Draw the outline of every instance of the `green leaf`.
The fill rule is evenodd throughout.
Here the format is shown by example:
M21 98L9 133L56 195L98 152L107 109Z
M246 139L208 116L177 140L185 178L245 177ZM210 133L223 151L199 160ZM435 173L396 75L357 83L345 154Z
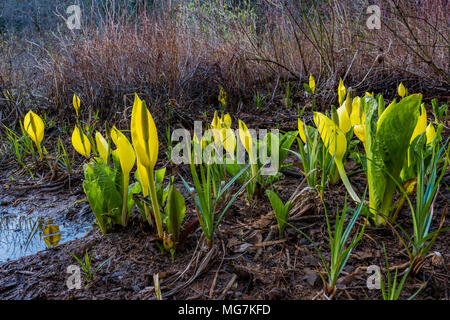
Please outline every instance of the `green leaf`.
M420 107L422 96L418 94L414 94L403 99L398 103L392 104L388 106L379 119L377 125L376 136L376 140L379 146L377 149L380 154L384 167L392 177L391 179L386 179L386 185L383 197L382 210L383 214L388 215L390 209L394 191L396 186L392 178L398 180L412 134L418 120Z
M165 167L155 171L155 184L162 184L165 176L166 169Z
M181 225L183 220L185 216L186 209L184 197L182 195L176 188L172 183L167 199L167 204L164 211L167 218L166 224L168 233L172 235L172 239L176 244L179 240Z
M90 204L92 210L103 233L107 233L110 218L115 223L120 223L120 209L123 203L123 195L118 191L124 188L117 184L117 171L111 168L103 162L99 157L84 166L84 173L85 179L83 183L83 188ZM133 201L134 200L126 199L132 207Z
M400 174L400 183L407 181L416 177L417 173L417 168L419 164L419 159L425 158L426 156L425 154L431 152L427 152L426 137L425 132L416 137L411 143L406 155L406 160L404 160L402 168Z
M286 222L287 216L289 212L291 206L291 202L290 201L285 204L284 205L282 201L279 197L274 191L270 190L266 190L266 193L268 197L273 209L277 220L279 232L279 237L281 238L282 237Z
M135 183L129 185L128 190L127 209L128 212L131 212L132 208L135 203L133 196L134 194L138 194L142 192L141 184L139 182L135 182Z
M237 163L226 163L225 165L225 169L228 175L232 177L235 177L241 170L245 166ZM245 173L241 174L236 180L240 185L243 185L251 176L251 172L250 167L248 167Z
M279 134L273 134L269 131L265 136L262 141L258 141L258 151L262 148L266 148L266 152L263 152L264 156L266 156L266 157L259 159L262 164L266 163L271 156L280 158L280 145L281 147ZM281 164L281 160L279 163ZM260 151L258 152L261 153Z
M367 161L367 177L369 188L369 193L370 211L377 216L376 222L380 223L384 221L380 216L389 216L394 192L396 188L396 182L400 177L400 173L404 163L410 140L418 119L422 95L414 94L402 99L398 104L395 99L382 113L377 122L376 119L376 113L379 108L377 100L367 96L362 100L365 115L366 141L365 145ZM379 99L379 103L384 103Z
M290 149L298 134L298 132L296 131L290 131L283 135L283 136L280 142L279 161L280 165L283 163L287 156Z
M306 92L309 92L307 93L312 94L312 90L311 89L307 83L304 83L303 86Z

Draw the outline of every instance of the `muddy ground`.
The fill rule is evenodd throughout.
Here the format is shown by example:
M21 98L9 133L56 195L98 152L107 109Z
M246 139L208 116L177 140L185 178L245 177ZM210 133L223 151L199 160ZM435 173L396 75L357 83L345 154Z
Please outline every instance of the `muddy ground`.
M284 238L278 239L276 223L270 204L266 197L260 197L251 211L247 201L243 198L238 199L231 207L219 227L213 248L209 249L203 242L201 228L195 228L189 235L183 249L177 251L173 263L170 254L162 253L154 241L154 230L143 224L136 212L127 229L116 227L110 234L102 236L98 228L93 228L83 237L17 260L0 263L0 299L155 299L153 276L158 272L163 299L321 299L322 281L316 270L324 271L318 255L309 241L296 231L288 227ZM381 299L381 290L368 290L366 268L371 265L385 266L381 242L385 243L390 266L399 266L399 273L403 274L408 258L406 252L396 235L388 228L375 228L368 226L364 236L352 253L339 281L336 299ZM13 206L18 199L24 204L23 210L34 207L45 206L52 198L70 199L70 203L84 198L81 186L81 171L76 172L69 183L65 178L61 184L49 183L44 186L24 188L24 184L12 183L9 177L14 170L15 164L5 157L0 166L0 199L4 207ZM402 300L408 298L426 281L426 286L415 299L449 299L448 289L450 252L449 247L450 234L446 232L439 235L420 273L414 278L409 278L401 296ZM316 193L307 187L303 192L297 203L299 210L290 214L290 222L309 235L328 258L329 254L327 232L323 206ZM68 289L66 281L70 275L67 271L68 266L77 264L69 251L80 257L88 250L94 267L109 259L90 282L84 282L82 289ZM341 183L328 188L325 193L325 202L329 213L332 217L337 207L342 208L345 197L345 189ZM302 179L297 172L290 170L276 186L284 202L294 193ZM436 202L432 231L438 227L443 209L448 205L450 177L447 173ZM61 213L68 219L91 222L94 216L84 201ZM412 228L409 210L404 206L398 218L400 225L411 234ZM364 191L365 179L363 175L350 178L361 195ZM185 226L196 219L192 203L188 199ZM295 122L284 125L285 129L296 130ZM185 195L183 185L176 185ZM448 218L443 227L450 227ZM33 181L28 181L29 187L34 185ZM287 161L296 161L290 157Z

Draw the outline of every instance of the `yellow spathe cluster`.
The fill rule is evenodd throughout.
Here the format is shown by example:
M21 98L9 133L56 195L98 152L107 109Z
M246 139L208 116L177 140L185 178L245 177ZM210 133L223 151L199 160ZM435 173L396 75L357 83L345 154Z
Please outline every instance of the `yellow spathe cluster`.
M224 149L230 154L233 155L236 147L236 137L232 129L231 130L232 121L231 117L228 113L220 117L218 115L217 111L215 111L211 126L213 130L214 141L216 146L223 145ZM202 146L204 142L202 138Z

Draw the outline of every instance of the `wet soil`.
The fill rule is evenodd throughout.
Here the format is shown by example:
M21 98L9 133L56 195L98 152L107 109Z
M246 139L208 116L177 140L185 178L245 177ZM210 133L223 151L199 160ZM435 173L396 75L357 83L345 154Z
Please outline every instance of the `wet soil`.
M102 236L98 228L93 228L83 237L60 244L52 248L12 261L0 263L0 299L155 299L154 275L158 273L163 299L324 299L320 294L323 284L318 272L324 271L317 253L309 241L291 227L286 228L285 237L279 239L276 222L267 197L260 197L251 207L245 198L240 198L233 204L220 225L212 249L205 244L200 228L195 228L188 236L184 247L176 252L173 262L170 254L162 252L154 240L155 231L141 221L136 213L127 228L117 227L109 234ZM396 235L390 228L376 228L368 226L360 243L354 248L338 282L338 290L334 299L381 299L381 291L367 288L368 276L367 267L373 265L385 267L382 245L385 243L390 266L398 266L400 276L405 271L408 258L406 251ZM449 288L450 235L447 231L440 234L421 270L414 278L408 278L400 299L407 299L426 281L425 287L415 299L449 299ZM297 205L298 211L290 213L290 222L313 239L324 254L325 259L329 259L327 231L323 205L315 192L305 187ZM13 184L7 179L11 170L2 165L0 175L0 193L8 205L26 196L22 202L37 206L52 202L52 196L67 204L84 198L81 188L81 172L72 180L70 190L66 183L38 203L38 197L43 194L42 189L23 192L17 184ZM66 268L77 263L68 251L79 257L88 252L94 267L107 260L90 281L83 280L82 289L68 289L67 282L71 275ZM342 208L345 200L345 188L339 183L325 190L325 204L333 225L336 208ZM444 208L448 206L450 177L447 173L436 201L431 231L438 227ZM284 202L295 192L302 178L291 170L275 186ZM93 215L86 203L80 203L67 212L54 209L55 215L63 215L65 219L92 221ZM411 216L405 205L398 218L398 222L407 233L412 234ZM196 219L193 204L187 199L185 228ZM365 178L357 175L349 178L361 195L364 190ZM444 227L450 227L448 219L444 223ZM295 130L295 123L286 127Z

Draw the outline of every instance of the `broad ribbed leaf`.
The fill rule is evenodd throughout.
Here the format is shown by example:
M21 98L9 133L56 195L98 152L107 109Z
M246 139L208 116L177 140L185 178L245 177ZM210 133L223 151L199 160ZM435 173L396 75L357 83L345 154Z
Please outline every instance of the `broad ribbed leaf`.
M369 195L371 209L377 212L382 211L383 215L388 215L396 185L393 179L398 180L403 163L406 158L406 153L408 149L410 140L418 119L421 99L421 95L415 94L402 99L399 103L393 102L387 107L379 119L376 125L376 133L373 132L374 125L373 118L374 112L370 113L376 101L366 97L366 103L370 106L365 108L366 117L366 152L369 160L367 165L368 169ZM371 130L367 130L370 126Z
M419 109L422 96L417 94L413 94L403 99L398 103L389 106L382 114L378 121L376 134L378 142L381 143L380 150L386 169L392 174L394 178L398 176L406 152L408 148L411 137L418 120L419 114Z

